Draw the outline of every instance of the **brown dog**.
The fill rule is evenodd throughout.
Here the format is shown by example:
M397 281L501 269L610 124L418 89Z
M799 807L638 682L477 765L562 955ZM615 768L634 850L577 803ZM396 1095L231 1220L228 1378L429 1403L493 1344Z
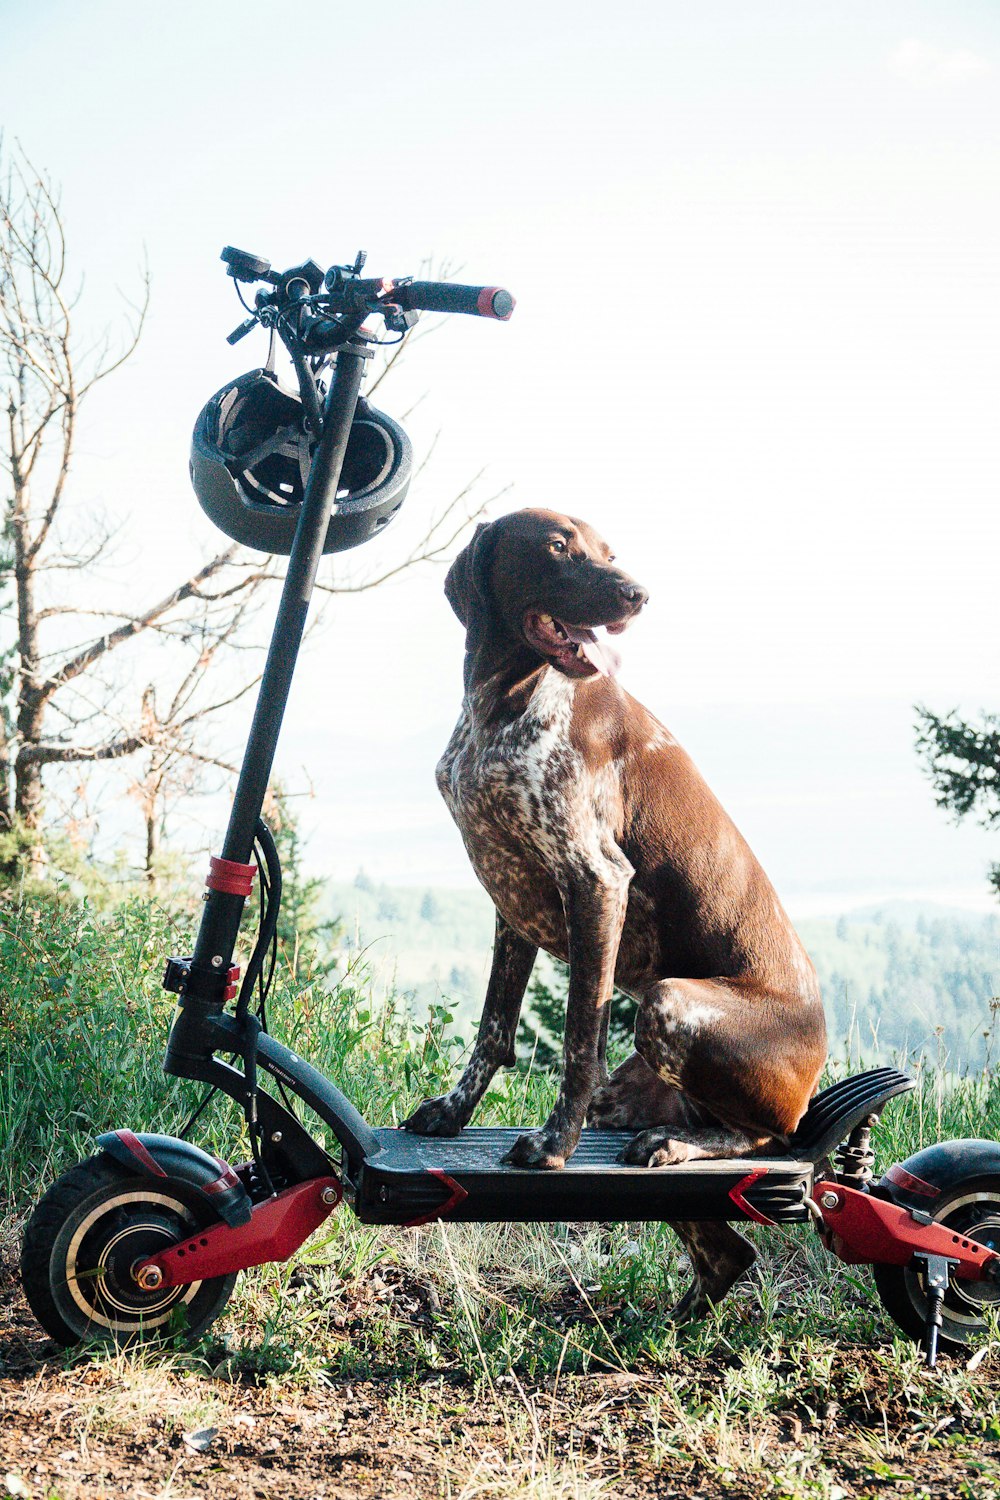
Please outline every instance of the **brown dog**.
M455 1135L466 1125L499 1066L513 1064L517 1019L538 947L570 963L562 1080L555 1108L542 1128L520 1136L509 1156L518 1167L560 1168L576 1146L583 1125L637 1129L624 1159L658 1168L699 1157L739 1156L788 1137L807 1108L826 1055L825 1023L815 972L764 872L684 751L656 719L612 680L618 658L595 630L622 631L648 599L645 590L616 566L609 547L584 522L534 508L482 525L448 572L445 593L467 631L464 709L437 771L439 785L497 913L493 964L477 1041L463 1076L448 1094L421 1104L406 1125L418 1134ZM676 1312L691 1317L719 1299L753 1259L753 1248L726 1224L676 1224L695 1268L695 1284ZM604 1059L611 993L615 983L638 1003L634 1053L609 1079Z

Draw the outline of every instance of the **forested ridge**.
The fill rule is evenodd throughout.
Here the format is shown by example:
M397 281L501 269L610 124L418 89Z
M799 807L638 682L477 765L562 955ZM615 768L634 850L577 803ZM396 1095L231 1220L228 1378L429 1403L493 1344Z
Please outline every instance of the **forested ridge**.
M931 1054L955 1067L978 1066L997 1057L990 1044L1000 995L1000 915L901 902L859 909L836 917L802 919L795 924L820 974L833 1053L849 1051L854 1061L901 1051ZM345 937L342 959L362 949L379 982L406 995L416 1012L443 999L453 1005L462 1024L475 1022L484 992L492 940L492 907L481 890L388 886L360 874L353 885L328 886L327 902L342 918ZM560 981L543 959L536 974L558 996Z

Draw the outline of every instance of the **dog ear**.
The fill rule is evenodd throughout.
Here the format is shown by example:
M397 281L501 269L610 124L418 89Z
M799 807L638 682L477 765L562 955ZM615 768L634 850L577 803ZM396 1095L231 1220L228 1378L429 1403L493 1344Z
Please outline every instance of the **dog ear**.
M489 603L488 573L493 554L495 541L492 523L480 523L470 541L454 560L446 576L444 587L445 594L460 622L468 629L473 616Z

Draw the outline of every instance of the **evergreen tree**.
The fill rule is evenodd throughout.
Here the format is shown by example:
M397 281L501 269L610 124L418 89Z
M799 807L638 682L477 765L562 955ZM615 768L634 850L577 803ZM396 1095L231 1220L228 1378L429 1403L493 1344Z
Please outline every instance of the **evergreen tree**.
M953 813L957 822L974 813L981 826L992 827L1000 824L1000 715L983 713L979 725L963 720L954 709L941 717L923 706L917 706L917 747L935 791L937 805ZM988 879L1000 897L1000 863L989 869Z
M440 920L440 906L432 890L428 889L424 894L419 910L420 919L430 923L435 923Z
M280 859L282 875L282 896L278 924L278 940L290 964L304 959L313 967L324 971L332 967L332 949L343 934L343 920L324 916L322 896L325 882L320 878L306 875L303 866L304 839L288 794L279 782L270 789L264 816L273 835Z
M556 1069L560 1066L568 995L569 970L567 965L552 959L542 968L536 967L529 986L518 1030L518 1048L523 1061L531 1060L535 1067ZM631 1051L637 1007L632 998L615 989L611 1001L611 1020L609 1036L609 1058L612 1066Z

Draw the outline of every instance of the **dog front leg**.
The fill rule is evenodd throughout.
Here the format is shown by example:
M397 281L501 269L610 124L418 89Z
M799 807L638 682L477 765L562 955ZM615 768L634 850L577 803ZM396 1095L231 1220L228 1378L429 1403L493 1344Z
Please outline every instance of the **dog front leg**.
M537 953L537 947L519 936L497 911L492 965L483 1011L473 1052L457 1084L448 1094L424 1101L404 1123L405 1128L422 1135L454 1136L464 1128L499 1068L515 1063L515 1035L523 999Z
M507 1156L512 1166L561 1168L576 1147L593 1094L601 1079L607 1020L619 945L626 911L629 876L612 868L597 881L592 875L571 881L565 900L569 942L570 976L564 1040L563 1072L555 1108L541 1129L520 1136Z

